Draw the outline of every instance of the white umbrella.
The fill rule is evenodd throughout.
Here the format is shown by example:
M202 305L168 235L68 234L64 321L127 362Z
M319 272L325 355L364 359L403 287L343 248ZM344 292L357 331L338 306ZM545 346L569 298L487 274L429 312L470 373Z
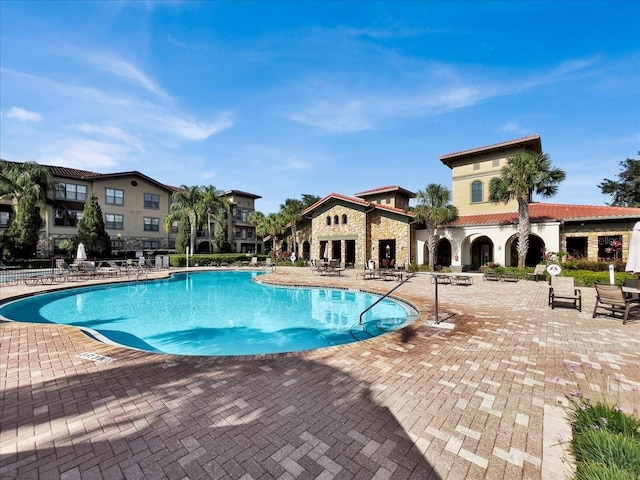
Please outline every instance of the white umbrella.
M625 270L632 273L636 274L640 274L640 221L635 224L632 232L631 239L629 246L629 252Z
M87 256L85 248L83 244L84 243L79 243L77 250L77 252L76 259L79 260L83 261L87 259Z
M328 260L329 254L329 246L328 242L326 242L324 250L323 259L324 259Z

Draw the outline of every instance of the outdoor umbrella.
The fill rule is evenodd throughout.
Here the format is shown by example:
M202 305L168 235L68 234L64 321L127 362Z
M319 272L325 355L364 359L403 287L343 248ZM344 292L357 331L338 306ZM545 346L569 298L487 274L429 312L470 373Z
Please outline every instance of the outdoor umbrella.
M323 256L323 259L327 261L328 261L329 253L329 246L328 241L325 245Z
M83 243L79 243L77 250L77 252L76 259L82 261L86 260L87 258L86 251L84 246Z
M629 246L629 250L628 257L625 270L632 273L636 274L640 274L640 221L635 224L632 232L631 239Z

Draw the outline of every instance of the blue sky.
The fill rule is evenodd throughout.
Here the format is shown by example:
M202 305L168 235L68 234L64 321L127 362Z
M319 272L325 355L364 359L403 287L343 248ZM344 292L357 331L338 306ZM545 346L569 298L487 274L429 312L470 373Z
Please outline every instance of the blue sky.
M322 197L332 192L348 195L391 184L415 191L435 182L451 187L451 171L439 161L440 155L540 133L544 150L568 176L551 202L600 205L610 201L596 185L605 178L616 178L621 160L637 157L640 146L640 1L432 2L328 2L62 1L53 2L4 0L0 2L0 155L4 160L27 161L107 172L136 170L169 185L213 185L221 190L237 189L262 195L255 208L269 214L287 199L311 193Z

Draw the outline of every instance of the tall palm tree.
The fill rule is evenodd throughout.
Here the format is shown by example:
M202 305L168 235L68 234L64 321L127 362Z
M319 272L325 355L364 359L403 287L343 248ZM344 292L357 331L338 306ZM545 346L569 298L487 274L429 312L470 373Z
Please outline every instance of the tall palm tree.
M196 186L190 187L182 185L179 190L173 193L172 198L172 202L168 214L165 218L165 229L169 231L174 221L179 221L185 217L188 219L190 232L190 252L195 254L195 241L198 228L203 226L208 223L209 214L213 215L216 220L221 226L220 231L224 232L222 219L224 219L224 211L228 212L229 206L228 202L220 194L221 192L212 186Z
M451 196L451 192L445 186L431 183L427 186L425 190L419 190L416 195L416 198L419 203L414 210L414 215L417 221L425 223L428 236L427 243L429 252L428 265L433 269L435 265L436 253L436 229L441 226L445 226L455 221L458 217L458 211L456 207L450 204Z
M206 224L208 229L210 229L209 218L209 214L213 217L214 223L215 241L219 252L225 240L226 226L226 216L231 210L231 205L227 198L223 196L223 191L217 189L213 186L208 186L203 189L204 203L207 207L206 214ZM203 213L202 222L204 224L205 217Z
M489 185L489 200L494 203L507 203L512 200L517 200L518 206L518 269L524 268L529 245L530 228L529 205L532 201L533 192L547 198L556 194L560 183L565 179L566 175L563 170L552 167L548 154L540 154L527 151L523 151L509 158L499 177L493 178Z
M297 245L297 224L302 218L302 212L305 208L304 204L301 200L288 198L284 203L280 205L280 212L282 219L285 224L289 223L291 226L291 231L293 238L293 252L296 258L298 258Z

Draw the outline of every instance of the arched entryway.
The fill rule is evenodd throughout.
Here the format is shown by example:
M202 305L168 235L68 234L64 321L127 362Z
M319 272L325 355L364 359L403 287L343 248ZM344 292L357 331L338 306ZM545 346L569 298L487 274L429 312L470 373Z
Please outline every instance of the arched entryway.
M493 252L494 248L492 240L486 236L477 237L472 243L471 248L471 268L475 270L494 262Z
M436 265L443 266L447 267L451 266L452 250L450 241L446 238L441 238L437 245L436 252Z
M542 238L536 235L531 234L529 237L529 245L525 261L525 266L532 267L542 262L545 248L545 244ZM510 266L518 266L518 253L517 249L518 243L518 238L516 234L507 241L507 247L509 251Z

